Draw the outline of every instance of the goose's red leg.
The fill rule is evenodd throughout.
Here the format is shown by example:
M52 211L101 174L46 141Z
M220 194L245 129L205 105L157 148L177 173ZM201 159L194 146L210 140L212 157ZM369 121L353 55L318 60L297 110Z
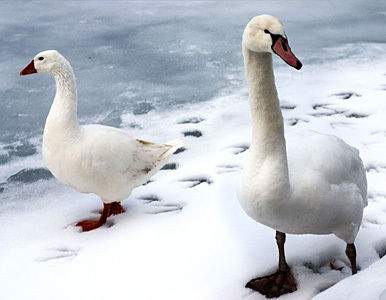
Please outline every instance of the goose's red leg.
M115 215L120 214L125 212L125 211L121 205L120 202L112 202L111 205L112 205L110 215L108 216L113 215Z
M82 231L88 231L93 230L100 227L101 226L106 223L107 217L111 215L112 204L110 203L106 204L105 202L104 205L103 210L99 219L97 220L86 220L78 222L76 225L82 227Z

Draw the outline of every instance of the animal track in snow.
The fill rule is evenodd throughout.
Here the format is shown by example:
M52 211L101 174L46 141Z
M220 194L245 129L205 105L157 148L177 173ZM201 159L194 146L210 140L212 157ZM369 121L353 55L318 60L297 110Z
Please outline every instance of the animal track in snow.
M213 181L208 177L187 177L189 178L185 178L178 181L180 182L187 183L186 189L187 188L192 188L197 186L203 183L207 183L209 185L213 183Z
M331 116L344 114L344 111L340 111L333 109L325 107L322 108L324 109L316 109L317 112L309 114L315 117L321 117L325 116L327 117Z
M160 202L161 200L161 198L156 195L152 194L148 195L145 195L138 198L140 200L146 201L146 203L156 202Z
M338 115L343 114L348 118L365 118L369 116L365 114L353 113L348 113L347 111L343 110L338 110L328 107L328 104L315 104L312 108L318 112L312 113L310 114L315 117L328 116Z
M145 213L150 214L157 214L175 212L179 212L181 211L183 207L179 205L173 204L166 204L154 203L149 206L149 210Z
M324 266L314 264L310 262L304 262L303 265L307 268L313 271L313 273L317 274L321 274L322 272L319 270Z
M202 132L198 130L190 130L192 131L187 131L183 132L183 133L185 137L190 136L198 138L202 136Z
M175 204L166 204L162 203L162 199L158 196L154 194L148 194L150 195L145 195L138 198L140 200L145 201L145 204L148 204L146 211L147 214L157 214L171 212L177 212L181 211L183 207L181 205Z
M143 186L146 185L147 185L155 181L156 180L148 180L146 183L142 184Z
M330 104L315 104L312 106L313 110L316 110L317 112L309 114L315 117L325 116L329 116L343 114L346 112L343 110L340 111L329 107Z
M282 103L280 106L281 109L286 110L292 110L296 108L296 105L291 104L287 103Z
M234 172L236 172L242 169L241 166L237 165L226 164L222 165L217 165L216 168L216 173L219 174Z
M184 152L186 149L185 147L181 147L177 149L174 153L174 155Z
M206 119L204 119L200 117L193 117L191 118L185 119L181 121L177 122L177 124L196 124L201 122L205 120Z
M348 118L364 118L368 117L368 115L355 113L352 113L345 116Z
M225 149L230 149L232 152L232 154L236 155L244 152L249 149L249 144L241 144L237 145L231 146Z
M56 248L52 249L47 249L48 254L36 260L40 262L45 262L58 259L62 259L66 258L75 257L78 253L79 250L76 250L68 248Z
M331 270L341 271L346 267L351 270L351 266L346 265L343 261L335 259L329 262L325 261L324 261L319 264L315 264L311 262L304 262L303 264L306 268L311 269L313 273L318 274L322 274L330 271Z
M353 92L339 92L341 93L336 93L329 96L336 96L344 100L350 99L350 98L354 96L355 97L361 97L361 95L357 93Z
M176 163L168 163L164 165L161 169L162 170L175 170L177 169L179 165Z
M331 109L329 108L328 107L329 104L315 104L311 107L315 110L316 110L320 108Z
M297 118L289 118L291 119L286 119L286 121L287 125L292 126L294 126L300 122L308 122L308 120Z

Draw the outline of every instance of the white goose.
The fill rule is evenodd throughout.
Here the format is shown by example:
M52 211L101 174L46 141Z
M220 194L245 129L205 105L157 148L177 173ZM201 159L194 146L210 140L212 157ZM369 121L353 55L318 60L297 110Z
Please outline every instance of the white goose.
M164 165L169 158L182 144L178 139L161 145L137 139L126 132L116 128L99 125L90 125L80 126L77 119L77 93L73 71L68 61L55 50L49 50L38 53L28 66L19 73L23 75L38 73L47 73L53 75L56 81L56 94L45 124L43 139L43 158L48 168L56 178L78 191L84 193L95 193L103 200L104 207L99 220L87 220L79 222L75 225L81 226L83 231L88 231L99 227L104 224L110 215L125 212L119 202L129 196L133 188L144 183Z
M268 297L274 297L296 290L296 285L285 259L284 251L285 233L296 234L334 234L347 243L346 253L350 261L353 275L357 272L356 263L356 253L354 242L360 226L364 207L367 205L367 184L365 171L357 149L353 148L337 137L309 131L297 134L287 134L287 145L284 135L284 126L275 84L272 65L272 53L276 53L290 66L300 69L302 65L291 51L281 22L277 18L267 15L262 15L253 18L247 25L243 34L242 47L249 91L249 99L253 123L252 140L238 193L238 197L242 207L251 218L276 230L276 239L279 250L279 264L277 273L251 280L246 286L260 292Z

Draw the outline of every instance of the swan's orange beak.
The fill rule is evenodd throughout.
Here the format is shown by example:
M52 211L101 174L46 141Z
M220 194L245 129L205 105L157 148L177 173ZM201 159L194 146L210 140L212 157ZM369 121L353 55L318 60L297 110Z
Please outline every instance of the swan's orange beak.
M21 77L23 75L34 74L32 73L37 73L37 71L34 65L34 60L32 60L20 73Z
M281 36L279 36L276 40L272 46L272 50L278 55L289 65L293 67L298 70L302 68L302 64L296 57L292 52L287 40Z

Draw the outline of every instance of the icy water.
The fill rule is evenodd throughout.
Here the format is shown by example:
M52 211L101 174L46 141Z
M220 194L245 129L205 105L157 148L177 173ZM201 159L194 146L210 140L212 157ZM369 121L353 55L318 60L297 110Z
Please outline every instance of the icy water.
M343 1L280 1L234 2L120 2L86 1L52 2L30 1L2 1L0 15L1 78L0 83L1 106L0 117L0 142L4 151L1 161L5 160L4 156L21 156L33 152L27 140L41 134L54 93L54 81L47 75L21 77L17 74L38 52L48 49L57 49L70 61L76 73L79 97L79 117L82 122L94 121L108 125L121 126L121 113L129 111L135 114L144 114L151 110L171 109L192 103L203 102L238 89L243 83L244 78L240 45L241 36L244 26L252 16L263 13L269 13L283 19L294 53L306 64L320 62L329 59L341 59L339 55L327 58L322 53L324 47L360 42L384 42L386 38L384 32L386 3L381 1L361 1L354 3ZM25 147L18 152L7 148L9 143L21 142Z
M300 72L290 68L278 58L274 58L276 80L282 107L286 131L310 129L337 135L359 149L368 172L369 202L357 241L358 261L363 280L372 279L368 272L386 252L386 156L385 100L386 96L386 1L303 1L180 2L72 1L60 2L2 1L0 5L0 212L0 236L1 280L4 299L264 299L259 295L246 290L244 285L249 279L272 271L277 262L273 231L248 219L237 204L235 188L250 139L250 120L241 48L241 34L250 17L263 13L275 15L283 21L293 53L304 63ZM138 137L159 142L180 138L186 144L148 184L137 188L123 204L126 214L111 218L106 226L90 233L79 233L74 223L87 217L96 218L101 203L97 196L77 193L54 179L46 169L41 157L41 134L55 91L54 79L44 73L20 77L19 73L39 51L56 48L69 60L76 73L79 101L78 115L81 123L98 123L120 127ZM317 294L323 299L330 299L323 291L337 296L361 286L351 281L343 243L333 236L288 236L287 256L299 284L297 292L282 299L309 299ZM362 299L378 299L385 281L376 286L369 287ZM328 289L339 281L347 282L340 294L338 285ZM329 268L330 261L343 268L342 272ZM106 285L119 288L95 289Z

